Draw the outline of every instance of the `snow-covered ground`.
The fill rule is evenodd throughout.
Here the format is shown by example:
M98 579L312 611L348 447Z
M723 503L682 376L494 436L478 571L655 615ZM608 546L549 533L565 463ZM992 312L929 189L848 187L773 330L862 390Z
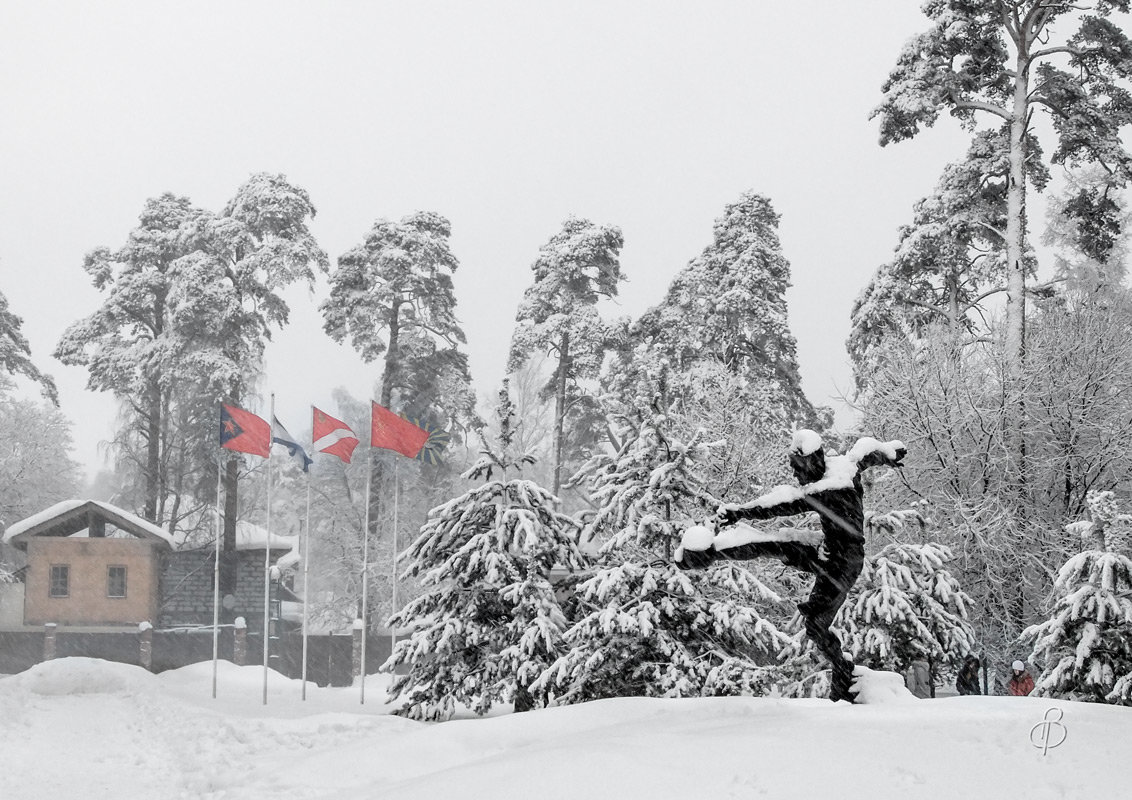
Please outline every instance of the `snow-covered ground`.
M725 698L680 700L619 699L513 715L425 724L390 716L380 678L368 681L364 706L356 689L308 689L308 700L301 701L299 683L272 673L267 706L262 703L262 668L220 664L218 699L211 699L212 664L200 664L155 676L135 667L80 657L43 663L24 673L0 678L0 796L6 800L58 798L163 800L167 798L366 798L489 798L496 800L723 798L870 798L1127 798L1132 780L1132 709L1031 698L979 697L915 700L885 673L869 673L862 681L866 704L853 705L817 700ZM1044 719L1056 723L1045 752L1034 744Z

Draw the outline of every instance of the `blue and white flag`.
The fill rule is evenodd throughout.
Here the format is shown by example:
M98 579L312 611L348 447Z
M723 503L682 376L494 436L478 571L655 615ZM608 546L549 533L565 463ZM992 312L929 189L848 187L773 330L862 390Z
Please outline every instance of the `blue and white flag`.
M273 416L272 437L272 443L281 445L287 448L290 456L300 459L303 471L307 473L310 465L313 461L308 455L301 445L287 431L277 418Z

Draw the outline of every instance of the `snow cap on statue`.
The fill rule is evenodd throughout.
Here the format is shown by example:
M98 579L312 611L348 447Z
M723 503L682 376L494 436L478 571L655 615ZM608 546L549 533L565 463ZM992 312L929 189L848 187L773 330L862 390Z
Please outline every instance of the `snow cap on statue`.
M805 429L800 429L793 434L791 446L791 451L801 455L809 455L822 449L823 441L820 435L813 430Z
M1022 671L1026 668L1023 662L1019 660L1015 660L1012 665L1012 669L1016 671Z

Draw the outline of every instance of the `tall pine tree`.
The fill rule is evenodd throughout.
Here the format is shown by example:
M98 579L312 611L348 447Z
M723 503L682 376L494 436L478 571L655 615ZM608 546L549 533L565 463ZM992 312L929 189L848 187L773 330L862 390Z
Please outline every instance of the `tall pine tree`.
M478 427L467 357L460 349L467 339L455 315L456 303L452 276L460 264L450 248L451 225L447 219L433 212L415 212L397 221L377 220L361 244L342 254L330 276L330 297L321 304L325 330L335 341L349 341L367 363L383 358L379 402L384 407L418 417L441 429L453 423L463 428ZM371 493L371 533L379 527L386 462L380 457L373 462L373 480L378 489Z
M509 372L516 372L535 353L547 353L554 361L554 372L545 392L555 399L552 494L558 496L561 489L568 399L580 380L597 378L609 345L610 328L601 318L596 307L599 300L616 296L619 283L624 280L618 258L624 240L618 227L596 225L588 220L572 217L564 222L562 229L540 248L539 255L531 267L535 282L526 290L516 315L517 324L511 343Z
M988 120L999 129L997 156L988 163L1007 163L1005 228L994 231L1004 241L1007 297L1004 341L1007 407L1003 425L1012 461L1009 467L1021 494L1026 480L1023 407L1024 344L1027 261L1027 199L1034 184L1026 166L1041 153L1032 124L1035 113L1044 112L1051 121L1057 142L1049 160L1058 165L1104 164L1109 179L1102 185L1082 189L1068 210L1085 224L1083 232L1105 227L1116 211L1110 194L1132 178L1132 158L1121 140L1121 128L1132 121L1132 97L1127 88L1132 69L1132 44L1113 14L1129 12L1129 0L1099 0L1076 3L1052 3L1045 0L938 0L922 6L932 27L908 41L883 88L884 98L872 115L880 120L881 145L912 138L947 111L973 132L979 120ZM1081 240L1100 255L1108 243L1101 237Z
M11 311L6 296L0 291L0 371L0 375L22 375L40 384L44 395L54 404L58 406L58 396L56 387L52 378L39 370L30 359L31 353L29 343L21 331L22 319Z

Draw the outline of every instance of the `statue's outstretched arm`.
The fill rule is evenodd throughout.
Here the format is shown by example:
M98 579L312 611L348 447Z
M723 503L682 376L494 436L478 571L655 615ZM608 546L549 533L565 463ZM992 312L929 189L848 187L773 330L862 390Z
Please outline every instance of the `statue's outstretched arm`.
M904 458L907 452L906 448L902 442L898 440L886 442L880 442L870 437L860 438L847 455L851 460L856 462L859 473L871 467L880 466L902 467Z
M815 510L801 491L793 487L781 486L747 504L722 504L717 511L716 518L720 524L729 525L741 520L764 520L782 516L790 516L809 512Z

